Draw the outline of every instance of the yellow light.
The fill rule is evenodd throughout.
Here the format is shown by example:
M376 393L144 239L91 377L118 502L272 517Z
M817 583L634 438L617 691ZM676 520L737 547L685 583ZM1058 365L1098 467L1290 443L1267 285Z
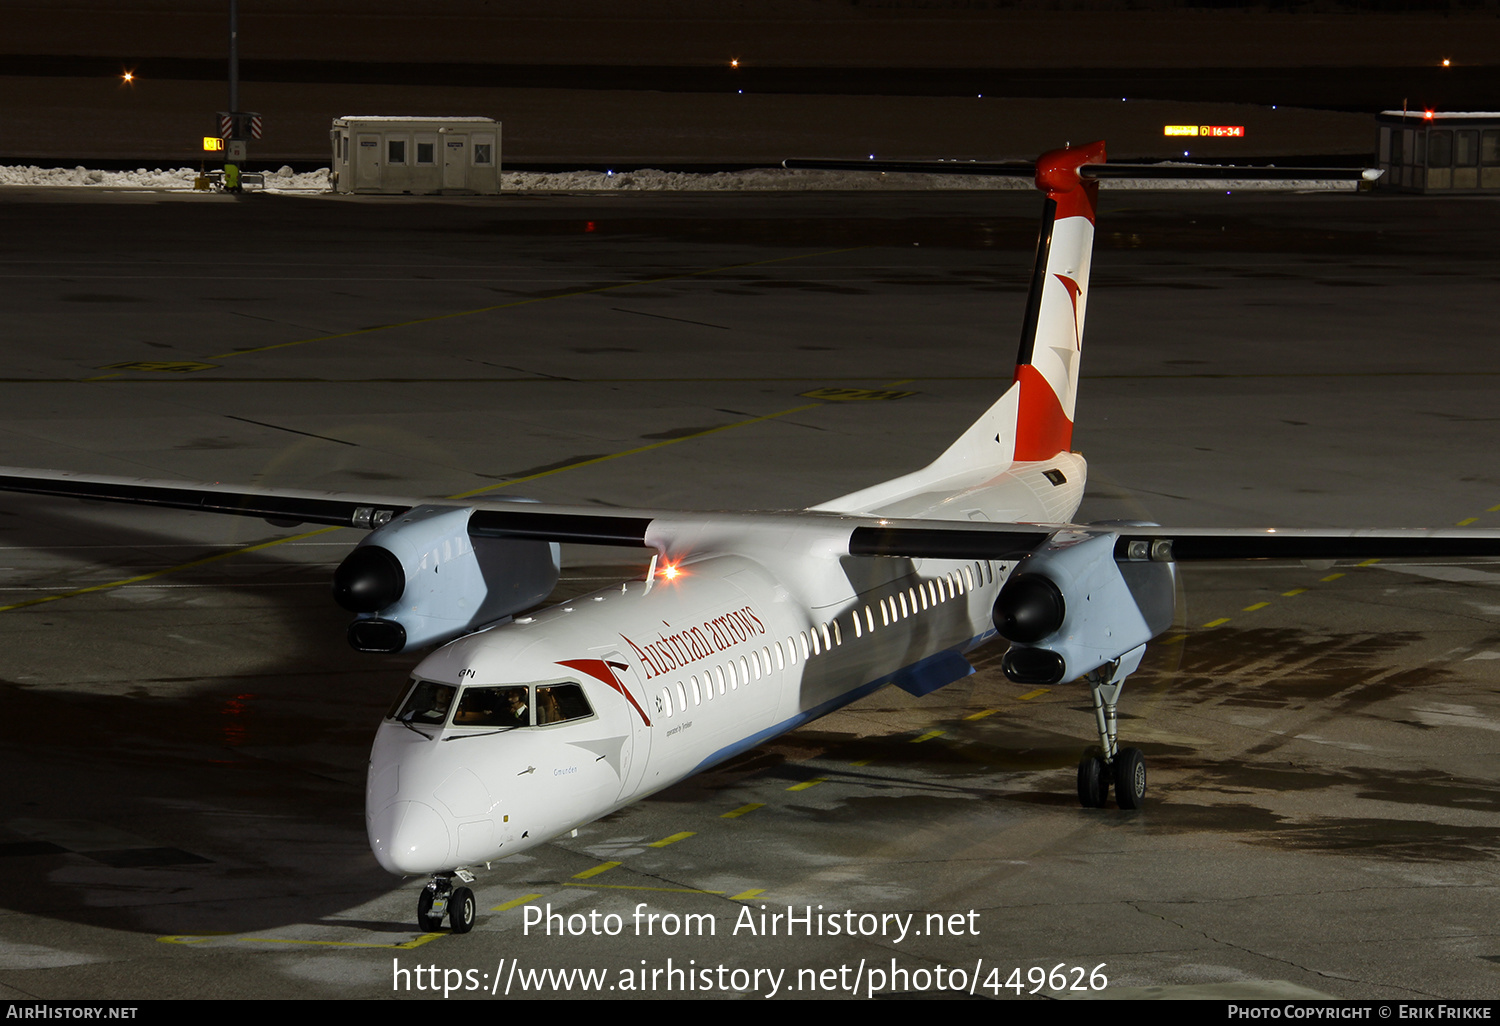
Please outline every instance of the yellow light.
M1446 58L1442 60L1442 67L1451 67L1451 60Z
M660 575L667 580L675 580L681 573L676 565L668 563L660 570Z
M1164 136L1196 136L1199 134L1197 125L1164 125Z
M132 83L134 79L133 71L127 71L122 74L122 78L125 83Z
M739 64L738 59L731 59L730 64L730 68L738 68Z
M202 147L204 151L222 151L224 148L224 139L217 137L202 137L203 145Z

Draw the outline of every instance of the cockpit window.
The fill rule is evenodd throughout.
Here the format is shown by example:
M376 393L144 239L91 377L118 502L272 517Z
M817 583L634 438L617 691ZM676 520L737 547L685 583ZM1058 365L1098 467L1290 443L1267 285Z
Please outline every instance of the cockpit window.
M594 714L579 684L564 683L540 686L537 689L537 724L549 724L590 717Z
M495 687L468 687L464 689L454 716L454 727L505 727L528 726L531 722L528 688L524 686L499 686Z
M396 716L398 720L409 723L429 725L441 725L446 721L449 708L452 703L456 687L425 681L419 681Z

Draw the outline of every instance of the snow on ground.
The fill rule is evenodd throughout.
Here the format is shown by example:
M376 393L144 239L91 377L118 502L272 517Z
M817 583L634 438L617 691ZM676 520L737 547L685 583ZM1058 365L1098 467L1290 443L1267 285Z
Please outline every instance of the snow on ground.
M946 176L894 173L835 172L771 168L719 173L696 173L650 170L617 173L588 171L554 173L508 172L502 175L502 189L507 192L656 191L978 190L1031 189L1034 185L1029 177ZM170 191L192 191L199 172L190 168L124 171L0 166L0 186L84 187ZM274 193L317 193L329 191L329 169L299 174L284 166L278 170L262 172L262 183L247 187ZM1353 190L1354 182L1301 180L1272 182L1225 180L1206 186L1228 190L1320 191ZM1157 179L1109 180L1100 183L1105 190L1177 190L1206 188L1202 181Z

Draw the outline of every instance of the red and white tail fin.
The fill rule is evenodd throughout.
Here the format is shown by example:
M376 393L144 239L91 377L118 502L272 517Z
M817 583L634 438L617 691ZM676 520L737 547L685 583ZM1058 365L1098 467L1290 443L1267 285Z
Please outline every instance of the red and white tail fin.
M919 508L937 509L945 497L1001 486L1000 480L1013 466L1051 460L1070 450L1088 288L1098 184L1080 175L1080 167L1105 163L1104 142L1046 152L1036 163L1035 183L1046 197L1013 385L935 461L918 472L821 504L817 509L869 512L900 507L905 515L920 515ZM1080 479L1068 493L1082 494ZM1005 500L998 508L1014 509L1017 504Z
M1013 457L1017 461L1043 460L1070 448L1090 273L1098 182L1079 177L1080 165L1105 163L1105 144L1099 143L1049 152L1038 159L1036 183L1047 196L1014 381L1020 388Z

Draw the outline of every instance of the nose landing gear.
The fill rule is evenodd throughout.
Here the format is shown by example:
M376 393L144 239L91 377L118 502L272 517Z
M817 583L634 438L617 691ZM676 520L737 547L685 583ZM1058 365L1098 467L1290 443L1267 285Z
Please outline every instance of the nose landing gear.
M477 902L471 889L466 886L452 887L452 881L455 876L465 884L474 882L473 874L459 868L451 874L434 874L433 879L423 889L418 896L417 923L425 933L440 930L443 919L447 916L452 933L462 934L471 931L477 917Z

